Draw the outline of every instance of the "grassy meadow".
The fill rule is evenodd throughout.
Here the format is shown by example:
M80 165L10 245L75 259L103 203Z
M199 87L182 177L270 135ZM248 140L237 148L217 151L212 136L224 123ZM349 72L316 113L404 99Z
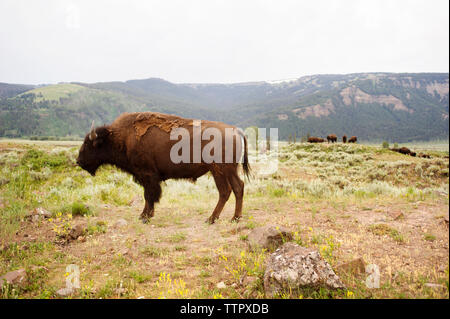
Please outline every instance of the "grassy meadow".
M110 166L102 167L94 178L75 165L75 161L81 142L19 142L15 140L0 140L0 275L21 268L27 269L27 282L19 286L4 286L0 298L58 298L56 290L65 287L66 265L73 264L79 265L81 287L71 298L264 298L263 279L267 251L249 251L246 241L248 234L256 227L267 225L285 226L294 232L294 241L303 246L316 248L333 267L360 257L368 264L376 264L380 270L380 289L368 289L365 284L366 274L337 273L346 286L346 290L306 289L299 296L284 292L278 298L449 298L449 241L448 220L449 198L449 171L448 148L420 145L420 150L431 155L431 159L412 157L393 152L376 145L280 143L279 167L276 173L266 176L255 175L250 181L245 180L245 191L243 217L239 223L230 223L234 210L234 195L230 197L218 221L213 226L205 223L219 198L212 176L206 175L195 182L169 180L163 184L163 195L149 224L144 224L138 219L143 207L143 188L134 183L132 177ZM87 234L75 241L67 242L60 240L72 227L80 223L86 224ZM26 216L37 207L53 213L51 218L32 221ZM217 288L219 282L225 283L225 288ZM125 225L116 222L122 219L126 221Z
M36 96L35 100L38 102L45 100L50 101L58 101L62 98L66 98L70 96L70 94L74 93L81 90L86 90L86 88L80 85L67 83L60 83L60 84L45 86L36 88L28 91L21 95L28 94L35 94Z

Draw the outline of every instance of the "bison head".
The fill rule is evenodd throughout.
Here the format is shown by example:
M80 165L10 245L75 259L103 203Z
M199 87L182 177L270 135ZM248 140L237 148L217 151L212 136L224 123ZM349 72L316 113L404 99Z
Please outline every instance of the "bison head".
M94 126L94 122L93 120L90 133L87 134L81 147L79 153L77 160L77 164L82 168L87 171L93 176L94 176L97 169L108 160L111 154L110 153L108 145L109 141L108 138L111 132L106 126L95 128Z

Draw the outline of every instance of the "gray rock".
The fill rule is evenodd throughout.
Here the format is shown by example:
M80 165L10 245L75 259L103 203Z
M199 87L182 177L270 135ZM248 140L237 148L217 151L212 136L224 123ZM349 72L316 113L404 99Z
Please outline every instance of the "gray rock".
M65 287L67 288L62 288L56 291L56 294L61 297L64 297L72 295L75 291L75 289L70 287Z
M297 293L299 289L308 287L313 288L323 287L332 289L345 288L339 277L334 272L331 267L320 255L318 251L313 249L302 247L294 243L290 242L285 244L270 255L267 261L264 277L264 286L266 297L272 297L277 294L291 289L293 294Z
M84 234L86 230L86 227L82 224L77 224L79 225L75 225L69 232L68 237L69 237L68 239L76 240L76 239Z
M274 250L280 246L285 242L291 240L293 236L291 231L281 226L276 226L270 225L267 226L256 228L251 231L248 236L248 242L250 249L254 249L253 250L262 248L270 250Z
M114 225L114 227L118 228L123 227L128 225L128 222L124 219L119 219L119 221L118 219Z
M52 213L46 210L41 207L35 209L35 214L36 214L42 217L46 218L50 218L52 215Z
M219 289L225 289L227 287L225 283L222 281L223 282L220 282L215 286Z
M0 288L2 287L5 282L11 285L19 285L23 283L25 281L26 277L26 273L25 269L18 269L20 270L11 271L0 277Z
M52 213L46 210L41 207L35 209L28 214L27 218L33 222L36 222L40 220L40 219L49 218L52 216Z

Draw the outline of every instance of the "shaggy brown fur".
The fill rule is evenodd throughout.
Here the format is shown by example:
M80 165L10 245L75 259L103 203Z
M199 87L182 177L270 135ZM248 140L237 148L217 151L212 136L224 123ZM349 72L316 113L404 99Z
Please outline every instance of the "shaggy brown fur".
M161 194L160 182L169 179L189 179L193 181L207 172L211 172L219 192L219 200L208 222L213 223L219 216L232 190L236 198L235 214L232 220L238 220L241 216L243 202L244 184L237 173L239 156L233 155L233 163L225 163L225 129L235 127L224 123L208 121L201 121L202 131L208 127L217 128L222 134L222 163L205 163L202 158L199 164L193 162L193 132L194 120L158 113L144 112L146 113L125 113L121 115L110 125L95 128L92 132L87 135L80 149L77 161L78 165L93 175L102 164L111 164L134 176L135 180L144 187L145 206L140 217L146 223L154 214L154 203L159 201ZM170 149L180 140L170 140L170 130L181 126L190 132L190 163L173 163L170 157ZM244 149L243 168L244 174L248 177L250 170L248 160L247 141L242 132L236 130L232 137L233 154L242 155L242 145L240 137L244 138ZM201 139L201 149L211 141ZM90 135L96 137L91 140Z
M348 141L348 143L356 143L357 141L357 137L356 136L352 136Z
M337 136L335 134L331 134L327 136L327 141L329 144L330 140L332 143L337 142Z
M346 143L347 141L347 137L345 134L342 138L343 143Z

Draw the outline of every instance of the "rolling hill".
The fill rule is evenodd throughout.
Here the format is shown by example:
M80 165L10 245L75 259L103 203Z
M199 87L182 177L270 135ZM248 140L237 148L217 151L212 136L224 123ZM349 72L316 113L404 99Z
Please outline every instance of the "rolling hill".
M81 83L64 83L38 87L0 83L0 136L17 137L45 136L66 137L81 137L86 133L93 118L99 124L111 122L119 113L134 111L157 111L188 117L223 121L243 127L255 125L261 127L278 127L280 138L285 139L294 134L298 137L308 135L325 136L330 133L351 135L355 135L364 140L403 142L424 140L448 139L449 89L449 73L396 74L392 73L358 73L343 75L315 75L282 82L258 82L227 84L177 84L154 78L121 82Z

